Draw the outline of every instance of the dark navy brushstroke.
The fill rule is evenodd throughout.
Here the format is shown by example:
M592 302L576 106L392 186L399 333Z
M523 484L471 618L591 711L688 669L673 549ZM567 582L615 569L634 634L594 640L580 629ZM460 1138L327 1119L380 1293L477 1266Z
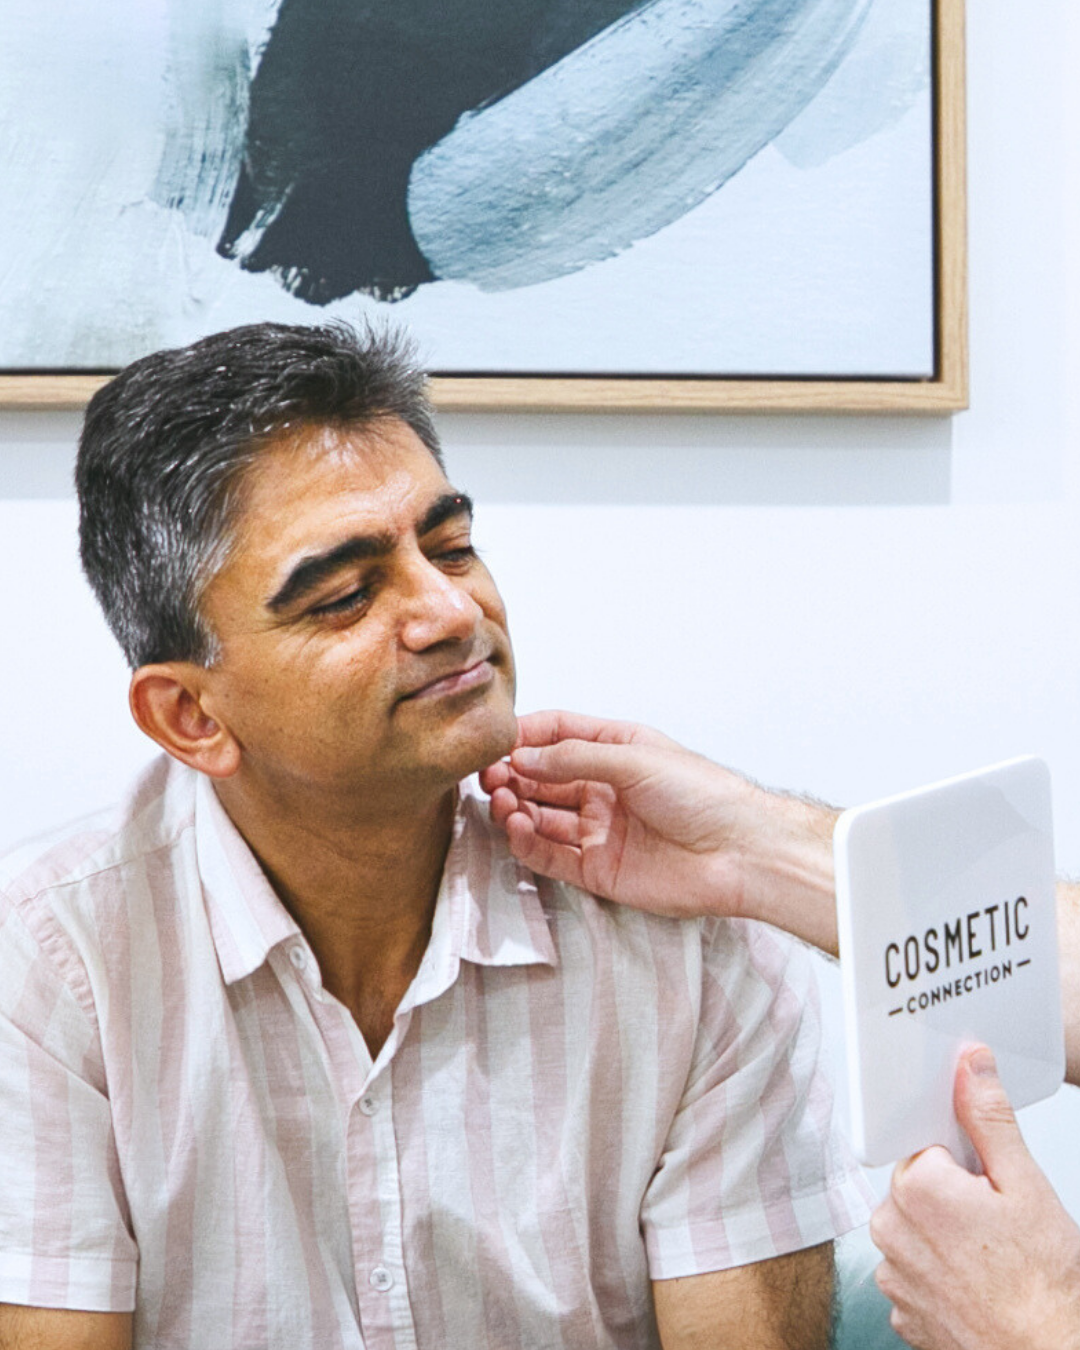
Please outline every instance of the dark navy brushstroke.
M434 276L411 231L405 200L414 160L451 130L463 112L488 106L523 85L613 23L646 5L647 0L328 0L284 0L252 86L244 160L218 250L250 271L274 271L288 290L309 303L325 304L359 290L387 300L399 298Z

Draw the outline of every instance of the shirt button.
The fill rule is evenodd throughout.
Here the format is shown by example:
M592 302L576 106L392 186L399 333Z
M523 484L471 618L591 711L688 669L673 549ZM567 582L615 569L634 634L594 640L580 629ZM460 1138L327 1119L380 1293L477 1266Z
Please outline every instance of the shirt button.
M386 1267L380 1265L373 1268L369 1276L369 1282L378 1292L387 1292L393 1287L394 1281L392 1274Z
M368 1094L361 1098L359 1104L361 1112L366 1116L370 1117L374 1115L378 1108L378 1104L376 1100L372 1095Z
M306 967L307 961L307 956L305 950L300 945L293 945L289 951L289 957L291 962L297 970L302 970Z
M503 884L507 889L516 891L520 880L520 872L517 864L511 861L504 863L501 872Z

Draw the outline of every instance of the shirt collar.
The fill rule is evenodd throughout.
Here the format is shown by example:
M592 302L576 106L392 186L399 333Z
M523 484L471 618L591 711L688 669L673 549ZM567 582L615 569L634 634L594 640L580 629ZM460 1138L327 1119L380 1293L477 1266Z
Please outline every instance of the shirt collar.
M460 784L449 850L436 905L431 940L407 1001L414 1005L431 1000L454 982L461 960L488 966L557 965L555 948L533 874L512 858L503 835L490 821L487 802L474 778ZM270 885L261 868L221 804L209 778L200 774L197 781L195 810L198 865L218 960L227 985L250 975L264 963L273 947L301 935L301 930Z
M300 935L300 928L280 900L250 850L220 802L208 776L198 774L195 810L197 859L215 947L226 985L246 977L262 966L273 947Z
M534 875L511 856L504 834L491 823L487 801L474 778L461 783L451 846L444 871L440 900L460 925L459 952L463 958L482 965L507 966L541 963L556 965L555 950Z

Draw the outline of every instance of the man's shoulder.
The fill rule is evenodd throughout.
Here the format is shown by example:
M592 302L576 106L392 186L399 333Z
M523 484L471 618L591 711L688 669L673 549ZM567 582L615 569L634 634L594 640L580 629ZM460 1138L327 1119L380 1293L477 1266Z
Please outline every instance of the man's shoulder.
M75 822L15 848L0 859L0 1013L37 1030L50 1024L52 1005L63 1008L62 1025L77 1028L76 1040L98 1022L98 995L108 980L109 963L124 962L136 941L133 929L154 923L155 905L146 903L162 873L157 858L180 842L193 815L193 785L185 782L183 767L157 760L139 775L120 806ZM176 860L166 870L166 892L175 891Z
M121 803L66 824L20 844L0 856L0 891L9 904L20 908L45 895L87 884L123 869L138 865L153 853L172 846L194 822L194 772L162 755L151 762L134 780Z
M696 977L703 977L709 972L722 977L724 972L749 966L768 971L777 982L809 960L804 947L786 934L767 925L733 917L673 917L608 901L576 886L536 876L537 892L553 932L587 934L589 941L599 949L635 955L643 961L677 962Z

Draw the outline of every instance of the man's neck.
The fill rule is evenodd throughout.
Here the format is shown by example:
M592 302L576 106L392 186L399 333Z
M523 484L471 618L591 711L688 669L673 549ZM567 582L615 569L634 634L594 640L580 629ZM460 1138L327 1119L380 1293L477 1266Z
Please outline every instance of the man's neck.
M305 935L320 966L324 987L351 1009L374 1059L392 1027L394 1011L415 975L429 940L433 913L451 837L455 794L448 790L423 805L356 816L337 816L325 809L285 810L232 778L216 785L220 801Z

